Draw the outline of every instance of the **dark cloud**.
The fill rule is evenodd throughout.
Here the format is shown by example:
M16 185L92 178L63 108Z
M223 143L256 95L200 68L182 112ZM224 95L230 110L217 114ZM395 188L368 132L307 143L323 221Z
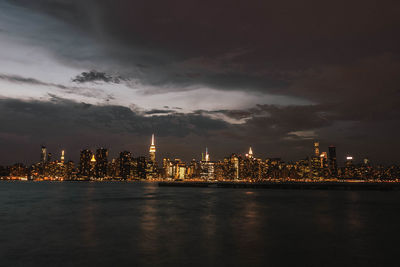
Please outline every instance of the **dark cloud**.
M67 87L63 85L59 84L49 83L38 80L33 78L23 77L18 75L14 75L0 74L0 80L4 80L13 83L18 83L34 85L46 86L50 86L55 87L62 89L67 89Z
M41 0L37 1L15 0L9 2L49 14L72 25L104 47L99 55L76 55L76 59L88 60L95 64L101 62L104 69L112 70L116 69L125 75L153 85L171 85L164 90L178 90L194 84L206 85L228 90L253 90L265 92L287 93L286 89L296 85L292 83L293 79L307 79L309 70L321 71L327 66L337 66L345 70L347 65L361 60L386 54L398 55L400 47L400 38L397 32L400 25L400 19L396 11L400 8L398 1L355 0L323 1L307 0L300 2L291 0L277 1L218 1L174 0L161 3L157 1L140 1L120 0L116 1L68 0ZM300 96L301 89L297 89Z
M87 97L94 98L103 99L107 101L115 99L112 94L105 94L103 90L99 89L92 88L88 88L73 86L67 86L60 84L45 82L37 79L16 75L0 74L0 80L8 81L8 82L20 84L39 86L50 87L61 89L63 93L68 94L72 94ZM49 93L50 96L55 97L54 93Z
M147 117L137 113L126 107L109 105L101 106L74 102L54 96L49 102L33 101L25 101L10 99L0 99L0 125L2 125L0 132L1 143L6 145L10 150L9 154L2 154L1 161L6 162L15 161L19 159L34 160L35 152L24 159L25 152L13 153L12 146L19 147L27 146L32 148L33 145L39 146L41 143L60 148L66 146L69 151L74 151L75 160L80 148L87 147L105 146L117 150L143 148L145 138L156 132L158 138L182 138L192 134L201 137L207 136L218 130L230 127L225 122L194 114L173 114ZM15 142L19 139L22 143Z
M115 77L107 74L103 72L100 72L93 70L89 72L83 72L79 75L72 79L72 81L77 83L96 82L114 83L119 84L123 79L120 77Z
M145 111L146 116L147 115L163 114L167 114L176 113L176 111L174 110L162 109L164 110L158 109L151 109L153 110Z
M253 103L254 107L241 110L221 110L217 106L211 110L202 110L187 114L173 113L173 103L161 110L148 110L147 115L163 114L160 116L146 116L131 109L114 106L94 106L58 100L48 103L2 101L2 111L25 126L27 121L31 131L18 132L18 125L12 125L16 130L2 133L6 138L29 138L31 132L39 132L41 137L46 127L55 121L60 130L52 135L75 136L71 131L77 131L89 141L92 134L99 139L113 138L120 133L126 134L124 141L140 139L139 135L158 131L172 149L177 145L186 145L193 148L194 144L205 143L215 148L217 156L236 151L251 143L257 143L259 150L269 156L299 157L310 152L310 139L314 136L327 145L337 144L343 153L359 153L359 157L371 150L378 161L397 158L400 110L399 79L400 68L399 1L353 0L324 1L306 0L259 1L254 0L238 1L197 1L193 0L149 1L118 0L114 1L74 0L9 0L11 4L24 7L24 11L40 12L63 22L75 29L74 36L83 36L92 42L74 42L80 38L70 38L72 43L60 42L59 47L50 47L57 59L66 64L95 71L85 72L74 79L77 83L94 82L120 83L122 79L106 73L117 73L130 80L152 85L146 93L187 90L202 87L210 87L222 90L238 90L261 94L273 94L299 98L309 101L309 105L290 104L281 106ZM37 80L19 77L0 77L9 81L48 86ZM218 119L219 115L246 122L238 125L229 124ZM4 125L9 125L8 116L2 115ZM180 146L179 151L187 155L189 151ZM44 32L37 37L45 39L48 33ZM184 135L188 143L181 140Z
M282 157L286 160L300 159L312 153L312 141L317 138L321 141L322 152L330 144L338 145L339 161L348 153L360 158L368 156L373 160L391 162L396 158L397 152L394 148L400 145L397 137L400 133L399 120L383 120L375 124L369 121L334 120L335 116L327 115L323 106L316 105L304 106L284 106L262 105L242 111L248 118L245 123L233 125L213 116L218 112L199 111L188 114L176 113L165 114L161 111L137 112L125 107L109 105L101 106L74 102L54 96L49 102L0 99L0 123L2 127L0 133L0 145L9 153L1 155L0 162L9 163L16 161L35 161L41 144L46 144L50 150L57 151L65 149L69 152L72 159L77 160L80 149L87 147L94 149L99 146L108 147L112 152L111 156L116 156L119 151L130 150L136 155L147 155L149 137L152 133L156 133L159 159L164 156L178 157L188 160L198 157L206 145L211 149L213 159L220 159L233 152L244 153L251 144L259 157ZM240 118L244 116L238 111L228 111L220 110L219 113ZM372 126L378 125L379 129Z

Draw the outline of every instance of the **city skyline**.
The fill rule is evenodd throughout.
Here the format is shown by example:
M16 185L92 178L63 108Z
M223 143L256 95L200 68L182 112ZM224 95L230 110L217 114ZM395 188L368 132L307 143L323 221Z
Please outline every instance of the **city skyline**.
M155 136L153 133L149 143L151 148L146 150L150 153L141 153L125 149L122 151L127 151L136 156L148 156L151 160L151 154L154 154L154 158L157 163L162 163L162 158L181 159L185 161L196 160L204 160L207 158L211 161L216 161L221 160L229 154L237 154L246 157L255 155L253 151L253 146L248 146L247 151L225 151L224 157L215 157L211 160L208 146L204 146L200 152L194 153L192 157L182 157L173 152L164 151L160 153L157 147L157 154L162 156L155 158L156 151L155 140ZM107 157L116 158L122 150L120 151L113 150L112 148L100 146L89 147L85 147L77 151L70 156L68 152L64 149L57 151L53 151L43 144L41 147L40 161L44 162L48 160L58 160L61 162L68 161L79 162L79 153L85 150L92 151L96 151L100 149L104 149L107 150ZM309 148L310 152L303 157L292 160L288 160L280 156L264 156L268 153L259 152L256 156L260 158L279 158L291 162L309 157L315 154L321 155L323 153L327 154L331 147L337 148L331 144L320 151L320 141L313 141L309 144L314 144L315 147ZM338 161L339 165L344 164L346 160L349 157L356 162L363 162L365 159L372 160L367 154L362 157L355 157L354 153L340 152L339 153ZM35 160L31 162L24 160L21 160L10 163L12 164L2 164L4 165L11 165L17 163L30 164L36 162ZM375 162L375 164L385 164L381 162ZM114 153L110 153L111 150Z
M400 214L395 210L400 204L400 0L46 0L0 0L0 242L0 266L286 266L396 266L399 237Z
M41 146L40 153L40 160L28 166L18 163L5 167L0 167L0 179L10 180L59 181L120 181L135 180L158 181L173 180L177 181L230 182L256 182L297 181L310 182L345 181L391 182L400 180L400 165L383 166L370 161L367 157L358 163L352 155L347 154L343 165L338 157L336 147L332 145L326 148L321 147L319 141L312 142L312 154L295 161L286 161L281 158L262 158L253 152L251 145L246 154L231 153L222 159L212 158L207 146L201 154L201 159L192 158L189 162L177 157L157 157L156 135L152 134L147 155L136 155L127 150L121 151L117 157L109 157L109 149L101 147L94 149L85 148L80 150L79 161L75 162L66 159L65 149L58 155L51 152L45 146Z

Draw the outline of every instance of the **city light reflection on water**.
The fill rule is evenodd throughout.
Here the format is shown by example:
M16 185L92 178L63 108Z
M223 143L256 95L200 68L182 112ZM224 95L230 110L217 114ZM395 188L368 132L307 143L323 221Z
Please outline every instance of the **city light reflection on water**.
M3 266L74 266L78 265L93 266L127 265L168 266L184 265L199 266L240 266L291 265L305 262L312 266L334 266L343 263L357 265L384 265L391 260L391 255L396 255L394 244L400 236L397 230L400 220L396 208L400 203L399 192L349 191L321 191L200 188L187 188L159 187L153 183L32 183L4 182L0 185L0 226L0 254Z

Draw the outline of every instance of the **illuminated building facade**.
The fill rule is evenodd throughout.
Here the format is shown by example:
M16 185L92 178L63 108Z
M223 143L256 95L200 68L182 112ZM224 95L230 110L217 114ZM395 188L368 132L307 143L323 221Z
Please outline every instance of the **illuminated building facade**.
M319 145L320 145L318 141L315 141L314 144L314 155L315 157L319 157L320 156L320 152Z
M132 167L131 169L132 163L132 156L130 152L128 151L124 151L122 152L121 152L119 157L120 169L120 177L123 179L127 179L131 178L131 173Z
M146 178L150 179L157 178L157 171L156 154L156 150L154 134L152 134L151 143L149 150L149 159L147 163L146 172Z
M103 178L107 176L108 158L108 150L104 148L100 148L96 150L95 160L96 159L95 173L95 177L98 178Z
M347 156L342 162L342 167L337 166L336 149L333 145L328 148L328 152L320 152L318 142L313 143L314 150L311 156L295 162L285 162L278 158L269 158L262 160L256 157L251 146L248 153L243 156L234 153L220 161L211 161L210 155L207 148L200 161L193 160L187 163L179 159L171 160L167 158L163 158L163 169L157 171L155 154L156 152L155 142L153 134L149 151L149 157L140 156L133 159L131 152L125 151L121 152L118 158L108 161L108 150L104 148L97 149L94 155L91 150L85 149L80 152L79 164L77 169L72 161L65 162L65 151L62 149L60 160L52 160L45 146L41 147L40 161L27 167L22 164L16 164L6 167L0 167L0 179L62 180L86 180L97 179L132 180L155 179L219 181L239 181L256 182L282 180L320 181L325 180L349 180L356 179L385 181L383 180L400 181L400 167L396 165L386 167L379 165L373 165L366 157L357 164L352 156Z
M65 152L63 149L61 152L60 162L63 164L64 164L65 158Z
M79 172L80 176L86 178L90 177L91 171L91 163L92 155L93 155L91 151L87 149L85 149L80 152Z

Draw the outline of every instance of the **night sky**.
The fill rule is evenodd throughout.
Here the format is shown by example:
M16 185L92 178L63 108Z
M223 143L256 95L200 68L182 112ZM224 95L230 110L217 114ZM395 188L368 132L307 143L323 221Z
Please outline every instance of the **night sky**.
M376 163L399 163L400 135L400 1L344 0L327 1L295 0L238 0L198 0L140 0L0 0L0 164L19 162L30 163L39 160L41 145L45 145L57 158L63 148L67 159L77 160L81 148L108 147L113 158L122 150L130 150L134 156L147 155L151 134L155 132L158 159L165 156L187 160L199 158L207 145L213 161L234 153L245 153L251 145L256 157L281 157L285 160L301 159L311 154L314 140L320 140L322 152L330 145L337 145L339 165L349 153L358 161L366 156Z

